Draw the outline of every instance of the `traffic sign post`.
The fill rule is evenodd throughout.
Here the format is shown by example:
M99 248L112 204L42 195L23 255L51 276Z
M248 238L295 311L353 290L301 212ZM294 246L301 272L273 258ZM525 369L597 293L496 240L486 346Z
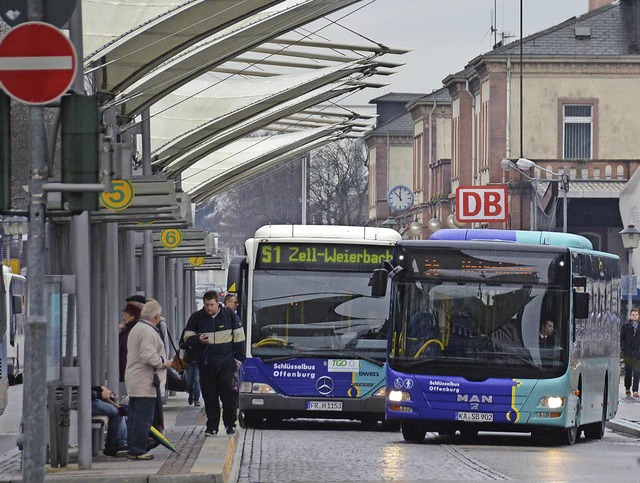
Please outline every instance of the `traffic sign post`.
M47 104L61 97L71 86L75 78L77 57L73 44L59 29L43 22L27 22L12 29L0 42L0 85L10 96L23 103L35 105Z

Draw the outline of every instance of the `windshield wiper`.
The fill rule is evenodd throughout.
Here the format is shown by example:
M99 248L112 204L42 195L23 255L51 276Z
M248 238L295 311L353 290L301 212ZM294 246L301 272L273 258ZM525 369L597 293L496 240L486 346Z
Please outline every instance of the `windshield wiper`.
M384 362L357 352L356 351L344 350L337 351L327 350L328 351L314 352L303 352L293 355L269 357L270 358L261 358L263 363L269 363L280 362L300 358L320 358L327 357L329 352L331 357L335 355L343 357L353 357L365 360L374 364L380 367L384 366Z
M268 364L270 363L281 362L298 358L304 357L305 356L297 355L291 355L287 356L281 356L265 358L262 358L254 356L254 357L259 358L261 359L263 363Z
M473 353L476 354L482 354L491 357L495 356L500 357L506 357L507 359L511 358L524 363L528 365L537 369L540 369L541 367L533 362L533 361L522 355L517 353L505 352L484 352L480 353Z
M415 360L413 359L401 361L402 360L395 359L395 362L402 364L408 367L412 368L417 366L430 364L437 361L440 362L468 362L469 359L461 357L445 357L441 357L426 359L419 359Z

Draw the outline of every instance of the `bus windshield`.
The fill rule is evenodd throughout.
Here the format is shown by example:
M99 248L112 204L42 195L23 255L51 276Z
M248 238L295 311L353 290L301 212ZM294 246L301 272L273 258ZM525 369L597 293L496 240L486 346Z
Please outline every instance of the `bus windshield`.
M251 355L270 359L293 357L339 357L370 358L380 361L385 361L387 336L384 323L388 310L388 298L377 299L370 297L369 273L301 270L255 270L254 275L253 298L253 313L251 325Z
M560 281L564 278L562 268L567 266L562 255L548 254L529 259L521 254L519 258L508 252L484 254L478 251L471 253L431 250L426 257L409 255L409 270L402 271L393 291L391 321L392 333L389 361L390 367L403 372L423 374L459 374L462 366L470 378L526 376L537 377L552 377L566 370L568 348L567 291L560 288Z

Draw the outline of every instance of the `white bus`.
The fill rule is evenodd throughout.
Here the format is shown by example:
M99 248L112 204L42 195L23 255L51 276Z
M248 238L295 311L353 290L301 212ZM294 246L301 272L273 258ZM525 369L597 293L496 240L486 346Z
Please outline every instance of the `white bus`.
M386 331L385 319L388 313L388 299L372 299L368 285L372 270L391 257L395 243L401 238L398 232L387 228L301 225L274 225L261 227L245 244L246 256L234 258L230 265L227 292L237 293L239 301L239 311L247 336L247 358L240 371L239 404L241 424L246 427L258 426L265 419L273 421L296 418L355 419L372 426L384 420L385 386Z
M26 315L26 296L27 290L25 277L11 272L11 268L2 265L2 283L0 287L0 332L2 336L0 344L0 415L4 412L7 402L8 385L17 384L22 382L24 367L24 342Z

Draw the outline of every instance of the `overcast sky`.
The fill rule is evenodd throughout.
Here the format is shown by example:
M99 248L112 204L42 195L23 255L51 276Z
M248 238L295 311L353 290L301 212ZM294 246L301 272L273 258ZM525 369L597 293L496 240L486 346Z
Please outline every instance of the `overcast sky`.
M390 85L381 89L367 89L352 100L364 101L390 92L428 93L443 86L441 81L448 75L462 70L469 61L492 48L494 37L490 34L495 4L498 39L502 31L514 36L510 41L518 39L520 35L520 0L373 0L365 0L335 14L331 18L343 17L349 11L358 11L339 21L344 25L367 37L391 47L413 49L411 53L400 56L393 56L393 60L405 63L393 76L376 78ZM549 28L570 18L584 14L588 9L588 0L523 0L523 36ZM392 60L392 56L386 56L383 60Z

